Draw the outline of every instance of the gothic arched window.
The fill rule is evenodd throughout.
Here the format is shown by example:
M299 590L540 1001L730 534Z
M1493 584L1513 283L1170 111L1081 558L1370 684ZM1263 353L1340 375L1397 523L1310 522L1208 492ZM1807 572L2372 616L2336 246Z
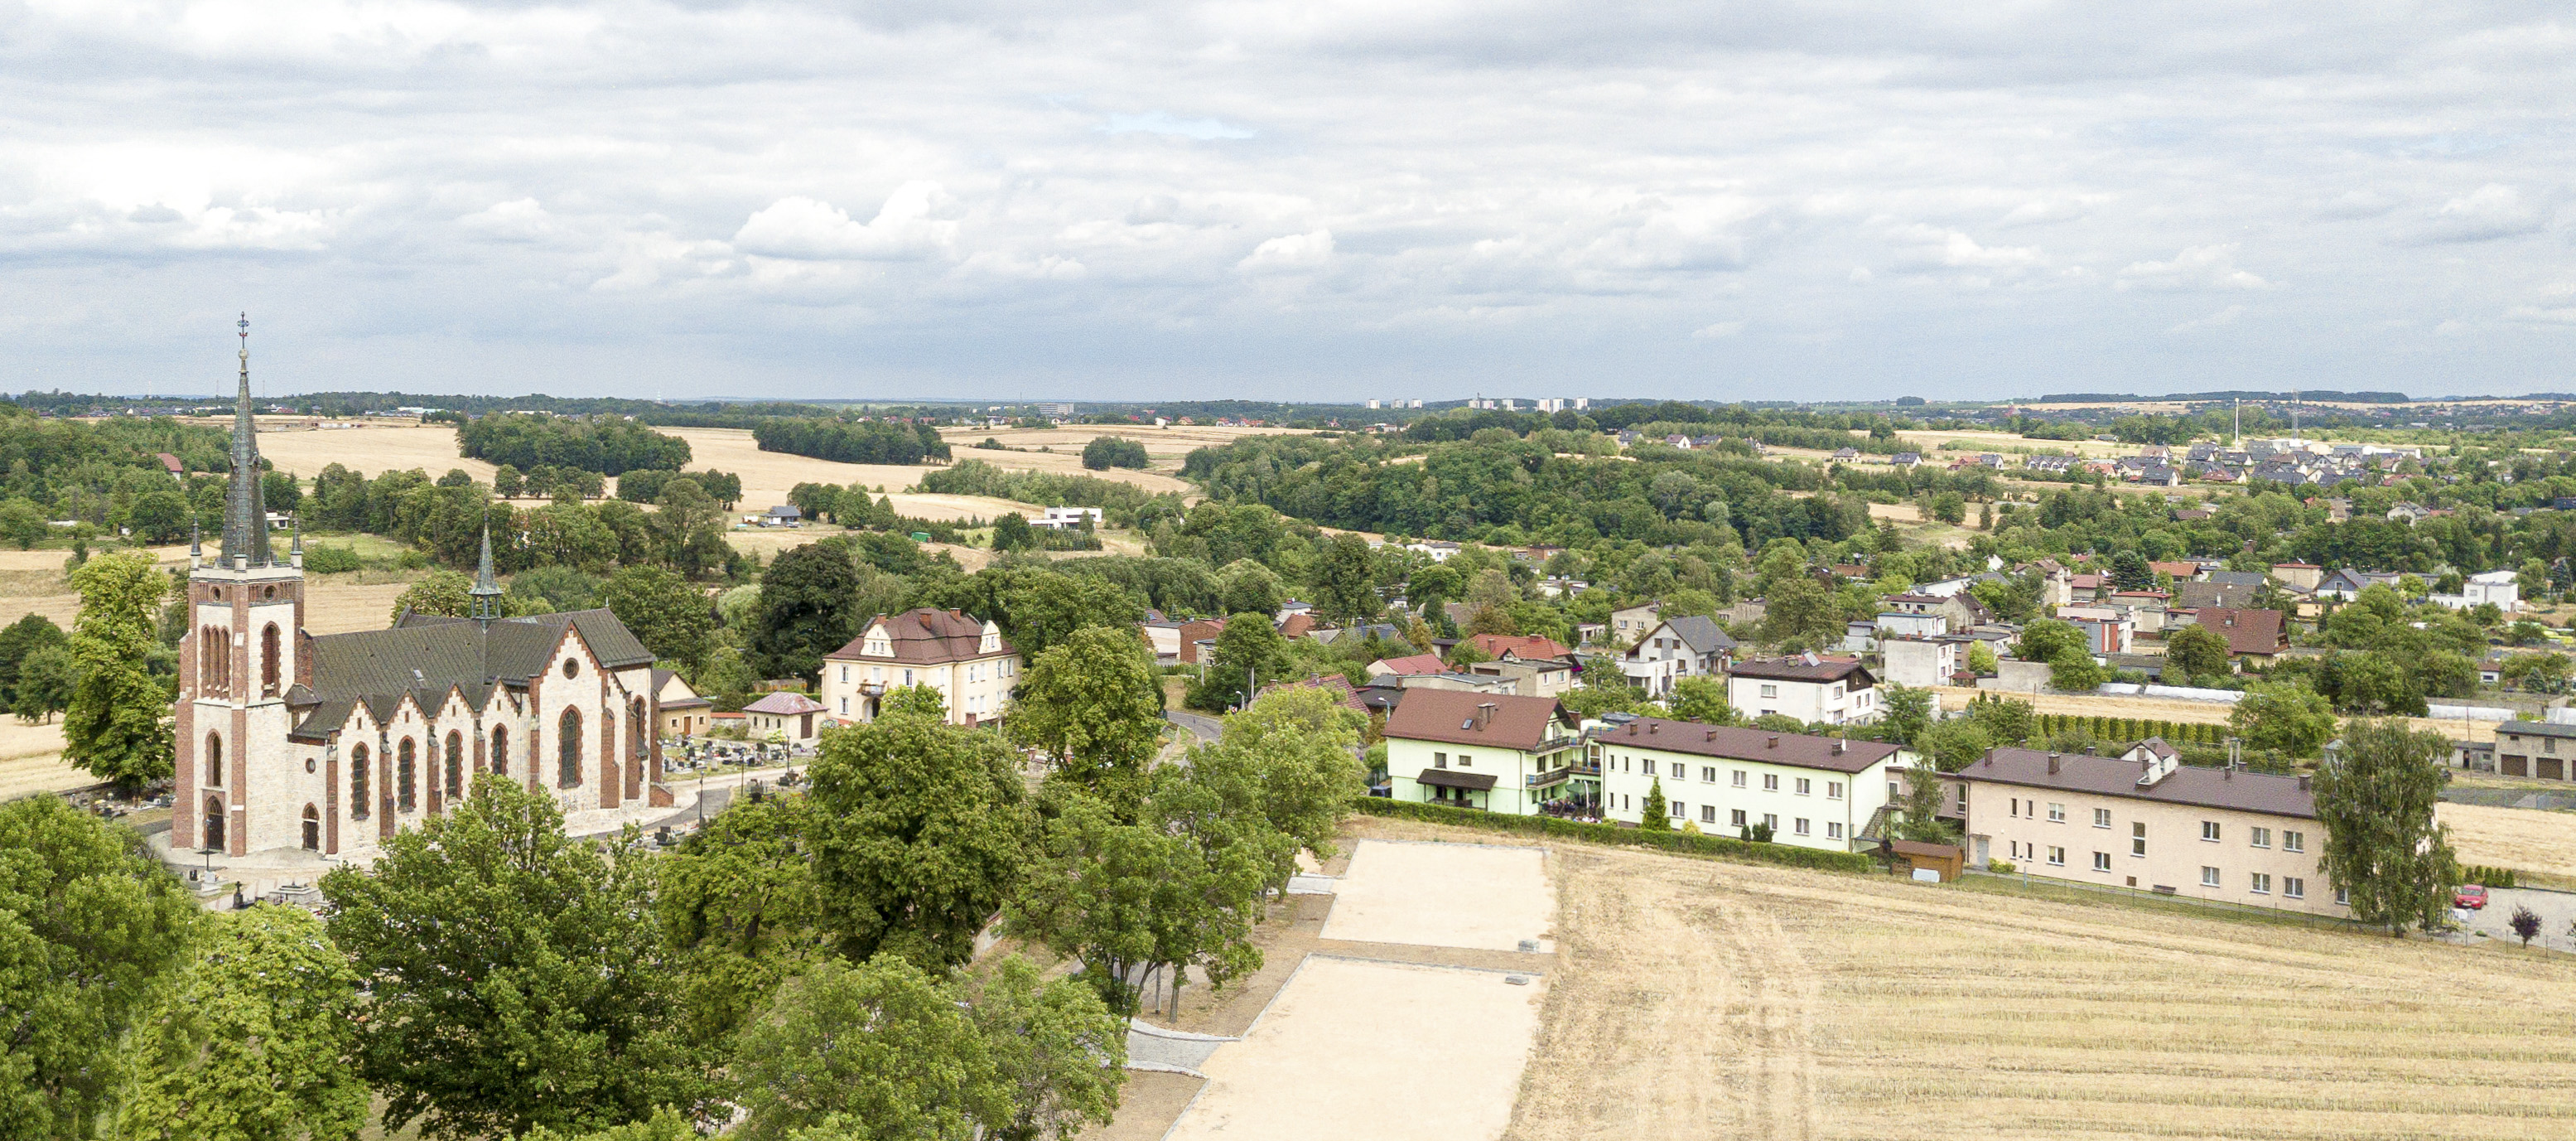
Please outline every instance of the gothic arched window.
M223 773L223 744L219 734L209 733L206 740L206 749L205 784L209 787L220 787L224 784Z
M559 783L561 787L577 787L581 782L581 745L582 723L578 709L568 707L562 712L558 727Z
M413 739L405 736L398 745L398 759L394 790L399 811L406 812L414 811L416 803L416 747Z
M505 726L496 726L492 729L489 754L489 769L496 776L507 776L508 734Z
M350 801L353 819L363 820L369 818L371 809L370 753L367 745L359 744L352 749L350 775Z
M445 761L445 797L451 801L463 796L463 749L461 733L452 730L447 738Z
M281 662L280 629L274 622L264 628L262 635L262 696L274 697L280 692Z

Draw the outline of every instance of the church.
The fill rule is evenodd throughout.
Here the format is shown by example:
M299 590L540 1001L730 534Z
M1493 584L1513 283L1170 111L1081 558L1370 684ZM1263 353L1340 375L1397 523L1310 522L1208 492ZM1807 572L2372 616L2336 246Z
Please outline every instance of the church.
M274 553L264 511L249 379L246 318L220 551L211 561L193 543L186 591L191 624L180 645L172 850L241 855L296 848L364 864L399 830L439 815L468 794L477 775L488 773L555 796L566 812L671 803L662 776L651 653L606 609L505 619L486 533L469 618L405 614L389 629L320 636L305 631L306 586L299 529L283 562Z

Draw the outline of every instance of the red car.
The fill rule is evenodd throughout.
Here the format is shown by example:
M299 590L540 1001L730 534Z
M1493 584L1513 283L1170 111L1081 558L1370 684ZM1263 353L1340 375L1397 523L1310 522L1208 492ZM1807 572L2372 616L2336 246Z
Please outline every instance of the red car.
M2484 908L2488 904L2487 889L2481 885L2473 884L2465 884L2456 889L2454 903L2455 907L2475 910Z

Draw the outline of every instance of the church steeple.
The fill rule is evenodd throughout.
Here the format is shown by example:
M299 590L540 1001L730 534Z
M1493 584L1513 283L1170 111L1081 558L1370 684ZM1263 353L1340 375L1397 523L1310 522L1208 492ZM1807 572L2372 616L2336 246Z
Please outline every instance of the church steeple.
M478 569L475 583L468 593L472 596L472 618L486 622L501 617L499 601L504 592L496 581L489 532L488 521L483 528Z
M232 471L227 493L219 565L226 570L273 566L275 561L268 535L248 371L246 312L238 323L241 338L239 384L231 453Z

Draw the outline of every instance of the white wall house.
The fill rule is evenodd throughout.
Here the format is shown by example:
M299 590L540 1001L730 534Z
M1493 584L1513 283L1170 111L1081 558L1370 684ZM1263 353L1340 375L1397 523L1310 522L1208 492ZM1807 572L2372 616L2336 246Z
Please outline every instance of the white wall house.
M879 615L869 621L861 635L823 659L820 688L826 716L849 723L874 721L881 699L889 689L917 685L931 688L942 696L950 724L972 725L1001 716L1020 671L1020 657L994 623L953 611L922 608L891 616Z
M1874 675L1856 660L1807 656L1742 662L1733 665L1729 678L1729 703L1745 715L1783 714L1806 722L1843 723L1876 721L1882 714Z
M1621 672L1631 683L1656 698L1671 693L1674 683L1686 677L1722 675L1736 643L1714 620L1700 614L1675 618L1650 627L1621 658Z
M1890 797L1894 773L1914 764L1913 755L1892 744L1714 726L1656 718L1640 718L1594 732L1587 747L1601 769L1604 816L1614 820L1638 822L1651 790L1659 781L1675 828L1687 821L1709 833L1736 837L1756 825L1768 825L1775 843L1842 851L1854 851L1860 834Z

